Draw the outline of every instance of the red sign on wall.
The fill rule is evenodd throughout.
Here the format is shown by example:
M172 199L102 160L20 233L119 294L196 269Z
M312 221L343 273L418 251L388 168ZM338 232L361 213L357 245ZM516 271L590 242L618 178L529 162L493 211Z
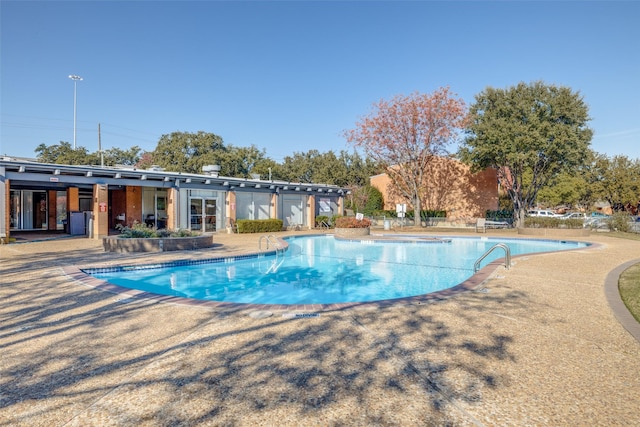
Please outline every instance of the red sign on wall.
M99 211L102 212L106 212L107 210L107 203L105 202L100 202L99 205Z

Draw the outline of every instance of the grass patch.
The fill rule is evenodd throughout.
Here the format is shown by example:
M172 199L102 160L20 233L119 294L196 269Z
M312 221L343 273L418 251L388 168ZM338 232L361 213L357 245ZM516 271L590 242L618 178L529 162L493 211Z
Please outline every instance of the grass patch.
M640 264L636 264L623 272L619 279L619 290L622 300L635 319L640 323Z
M599 233L600 236L600 234L607 237L612 237L625 239L629 240L633 240L640 241L640 233L632 233L617 231L610 231L612 232L603 233Z

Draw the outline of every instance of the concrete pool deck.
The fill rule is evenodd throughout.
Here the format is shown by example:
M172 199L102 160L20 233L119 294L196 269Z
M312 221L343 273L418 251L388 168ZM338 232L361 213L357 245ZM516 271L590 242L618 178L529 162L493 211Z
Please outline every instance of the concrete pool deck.
M249 425L640 425L640 342L617 320L607 299L611 289L604 286L610 272L624 264L640 259L640 242L608 237L606 233L594 233L584 240L600 244L595 248L515 258L511 269L497 268L477 291L469 291L435 302L321 311L316 318L301 312L276 311L265 319L253 310L231 310L163 303L150 299L136 299L85 286L62 272L64 267L150 263L185 258L208 258L256 251L260 235L214 235L217 246L205 250L173 253L125 254L104 252L101 241L73 238L0 246L0 426ZM514 230L498 230L485 235L518 237ZM464 235L465 231L436 232L425 235Z

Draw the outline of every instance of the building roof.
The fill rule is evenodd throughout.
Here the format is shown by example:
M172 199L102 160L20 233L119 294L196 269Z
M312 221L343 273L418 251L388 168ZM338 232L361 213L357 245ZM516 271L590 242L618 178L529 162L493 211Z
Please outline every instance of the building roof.
M37 182L44 186L56 188L63 184L87 185L100 184L123 186L136 186L176 188L206 189L224 191L239 191L294 192L325 193L339 195L347 193L348 189L333 185L312 183L301 183L273 180L251 179L221 176L216 173L215 168L208 168L210 173L197 174L165 171L156 167L148 169L140 169L130 166L107 167L88 165L68 165L45 163L24 159L2 156L0 160L0 178L5 176L17 184L22 183Z

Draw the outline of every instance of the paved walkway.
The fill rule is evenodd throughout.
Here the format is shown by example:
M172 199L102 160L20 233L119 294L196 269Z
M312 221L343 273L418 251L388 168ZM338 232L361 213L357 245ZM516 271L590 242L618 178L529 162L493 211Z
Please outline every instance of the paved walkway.
M208 251L150 255L105 254L99 241L75 238L0 246L0 426L328 425L459 425L463 426L522 425L640 425L640 344L615 318L605 296L606 275L620 265L640 258L640 243L594 233L588 240L601 244L597 248L516 258L511 270L498 269L483 285L485 292L467 292L441 302L322 312L319 317L295 318L277 313L269 318L254 318L251 311L233 312L131 299L83 286L62 273L63 266L135 263L190 257L208 257L256 250L258 235L215 235L218 246ZM514 231L496 231L500 235L515 237Z

